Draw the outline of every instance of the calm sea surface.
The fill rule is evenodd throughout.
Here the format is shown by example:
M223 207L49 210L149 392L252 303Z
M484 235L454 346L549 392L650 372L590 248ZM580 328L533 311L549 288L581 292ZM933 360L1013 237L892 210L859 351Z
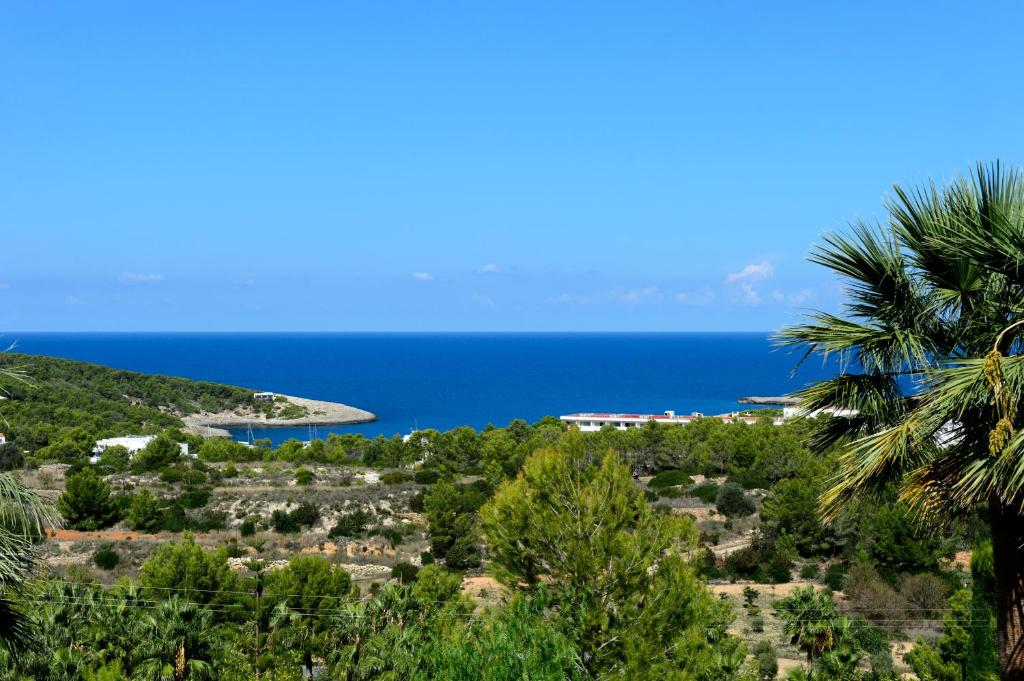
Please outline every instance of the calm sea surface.
M583 411L660 412L667 409L720 413L738 408L736 398L747 395L781 395L833 372L816 360L806 362L795 375L791 374L798 355L773 348L767 334L240 334L60 334L6 333L2 342L16 341L18 351L94 362L117 368L234 384L293 395L347 403L376 413L380 420L368 424L317 429L321 438L328 432L360 432L368 435L405 433L416 427L446 429L465 424L479 429L490 423L501 426L518 417L533 422L544 416ZM308 428L272 428L256 434L279 442L289 437L308 438Z

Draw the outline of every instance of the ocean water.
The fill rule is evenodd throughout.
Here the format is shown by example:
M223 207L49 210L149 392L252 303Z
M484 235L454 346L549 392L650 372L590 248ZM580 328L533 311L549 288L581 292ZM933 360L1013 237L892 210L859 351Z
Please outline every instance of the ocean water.
M782 395L835 372L834 368L812 359L793 372L800 355L774 348L767 334L734 333L508 334L479 333L227 334L63 334L5 333L3 342L15 341L19 352L77 359L123 369L235 384L256 389L345 403L377 413L379 420L368 424L317 428L316 436L325 437L328 432L361 432L368 436L406 433L415 428L449 429L463 424L479 429L490 423L501 426L518 417L533 422L544 416L587 411L658 413L663 411L721 413L739 408L736 398L749 395ZM309 428L264 428L255 434L279 442L289 437L309 438Z

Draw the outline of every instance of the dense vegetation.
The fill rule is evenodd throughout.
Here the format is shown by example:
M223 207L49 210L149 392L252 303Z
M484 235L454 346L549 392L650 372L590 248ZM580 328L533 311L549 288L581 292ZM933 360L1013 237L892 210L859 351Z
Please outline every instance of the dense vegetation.
M9 440L17 449L34 451L43 458L61 459L89 453L96 439L126 434L158 432L163 429L181 426L180 416L203 410L214 411L232 410L251 404L252 391L227 385L117 370L93 364L62 359L0 352L0 369L23 369L25 380L5 380L2 386L8 399L0 401L0 412L8 425L4 426Z

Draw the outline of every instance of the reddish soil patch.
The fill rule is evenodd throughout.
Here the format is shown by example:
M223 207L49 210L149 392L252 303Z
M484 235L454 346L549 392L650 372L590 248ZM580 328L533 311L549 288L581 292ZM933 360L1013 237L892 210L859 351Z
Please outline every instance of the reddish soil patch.
M135 531L115 530L83 531L64 529L48 529L45 534L57 540L69 542L98 540L113 541L132 541L137 540L154 542L174 540L178 539L182 535L165 533L157 534L148 534ZM205 539L208 535L200 534L194 534L197 540Z

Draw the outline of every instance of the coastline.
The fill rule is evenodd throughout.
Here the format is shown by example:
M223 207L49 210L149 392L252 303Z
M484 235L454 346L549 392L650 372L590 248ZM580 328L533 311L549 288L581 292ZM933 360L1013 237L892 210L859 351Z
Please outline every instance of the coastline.
M316 425L345 425L371 422L377 420L377 416L370 412L344 404L279 394L291 404L304 408L306 415L295 418L268 418L261 413L241 414L234 412L202 412L181 417L187 431L205 437L231 437L228 428L236 428L250 426L263 428L270 427L290 427Z

